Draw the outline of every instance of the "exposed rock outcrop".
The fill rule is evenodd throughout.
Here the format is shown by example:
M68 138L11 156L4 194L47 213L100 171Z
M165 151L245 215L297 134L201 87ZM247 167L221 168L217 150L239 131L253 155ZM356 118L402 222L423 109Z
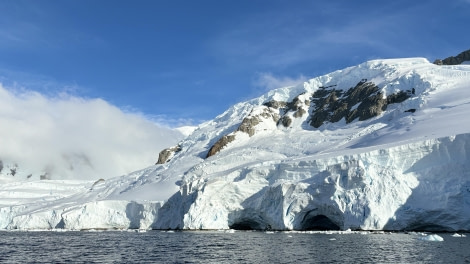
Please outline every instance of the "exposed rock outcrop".
M347 91L336 89L336 85L322 86L312 94L301 93L289 102L272 100L264 103L261 107L251 111L249 115L244 118L241 123L235 131L219 139L210 149L207 155L209 157L217 153L229 143L235 140L236 132L243 132L247 134L251 137L256 134L256 126L262 122L269 120L274 121L277 126L281 125L287 128L291 127L294 119L303 117L307 112L311 112L309 122L314 128L318 128L326 122L336 123L344 118L347 124L357 119L361 121L380 115L386 109L389 104L399 103L404 101L414 94L414 90L402 91L392 94L387 97L381 92L378 86L371 82L367 82L367 79L362 79L356 86L349 89Z
M239 131L247 133L250 137L254 135L255 131L255 126L262 122L262 120L271 119L275 122L278 122L279 118L279 114L275 112L268 108L265 108L261 113L253 115L252 114L252 113L247 117L244 118L242 122L239 126L236 131Z
M235 136L234 132L242 132L248 134L250 137L254 135L256 130L254 128L264 120L271 120L275 123L277 123L279 119L279 114L274 111L269 107L265 107L260 113L256 114L251 113L246 117L242 121L242 122L235 131L229 134L224 136L217 141L210 149L206 157L206 158L211 156L217 153L222 149L229 143L235 140ZM271 101L273 102L272 106L276 107L280 107L284 105L283 102Z
M235 140L235 135L231 134L224 136L215 143L209 150L206 157L207 158L216 154L217 153L229 143Z
M362 121L379 115L386 110L387 105L402 102L409 98L414 91L402 91L390 95L386 97L381 93L379 88L373 83L363 79L356 86L349 89L347 91L336 89L336 85L321 87L311 95L303 93L295 97L292 101L288 102L272 100L264 103L261 110L259 108L244 118L241 123L235 131L220 138L210 149L207 155L209 157L217 153L228 144L235 140L235 132L242 132L248 134L251 138L256 132L256 126L262 122L268 120L274 121L277 125L281 125L287 128L291 126L295 118L302 118L310 107L310 125L317 129L326 122L336 123L345 117L346 123L350 123L356 119Z
M163 164L169 161L174 155L182 150L181 146L179 145L177 145L177 146L169 148L163 150L159 153L159 157L157 162L156 165L159 164Z
M273 100L271 101L269 101L263 104L264 105L271 108L277 109L281 108L285 108L287 105L287 103L286 102Z
M344 92L341 90L321 88L312 95L313 108L310 123L311 126L318 128L326 122L334 123L339 121L344 118L348 124L356 119L362 121L379 115L386 109L388 104L399 103L410 97L409 93L402 91L392 94L385 98L378 88L375 84L364 79L355 86Z
M465 50L467 51L462 52L456 56L452 56L442 60L438 59L434 61L434 64L441 65L457 65L461 64L466 61L470 61L470 50Z
M280 110L280 118L278 118L277 125L283 125L284 127L288 127L292 124L293 118L300 118L308 112L304 109L308 109L310 104L310 100L306 99L305 100L300 97L306 93L302 93L296 97L290 102L277 101L273 100L262 104L271 108ZM290 115L288 115L289 112L294 112Z
M239 131L247 133L249 136L253 136L255 132L254 126L255 127L258 123L259 125L260 121L259 117L255 116L251 117L248 117L244 118L242 122L236 131Z
M310 103L310 101L308 100L302 101L300 98L300 96L304 94L301 94L300 95L294 98L292 102L287 103L287 111L294 111L293 117L298 118L302 117L306 112L303 108L303 106L307 105L307 107Z
M292 124L292 120L289 116L285 115L279 120L279 123L283 125L284 127L288 127Z

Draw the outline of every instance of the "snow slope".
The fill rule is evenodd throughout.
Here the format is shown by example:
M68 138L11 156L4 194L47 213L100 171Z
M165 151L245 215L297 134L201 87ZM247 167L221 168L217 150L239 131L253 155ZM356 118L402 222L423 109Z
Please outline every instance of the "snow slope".
M211 121L202 124L181 142L164 164L155 165L128 175L95 182L46 181L4 184L0 186L0 229L43 229L60 228L73 229L108 228L211 229L259 229L294 230L336 229L393 230L470 230L470 112L470 65L437 66L422 58L371 61L312 79L301 85L273 90L258 98L237 104ZM366 90L372 92L364 98L354 99L354 95L361 94ZM327 110L336 104L344 104L343 113L336 109Z

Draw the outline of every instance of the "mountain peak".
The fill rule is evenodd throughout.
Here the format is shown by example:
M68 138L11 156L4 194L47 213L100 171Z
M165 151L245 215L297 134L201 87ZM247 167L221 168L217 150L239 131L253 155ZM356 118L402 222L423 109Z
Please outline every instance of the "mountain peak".
M113 227L127 228L186 229L229 229L298 230L350 229L373 230L422 230L443 231L470 230L470 123L465 121L470 113L469 89L470 69L468 65L438 66L422 58L373 60L314 78L302 84L273 90L257 98L236 104L212 120L201 124L175 147L162 151L157 164L125 176L108 179L77 188L71 183L62 183L62 191L53 191L45 180L31 191L31 198L41 194L45 197L36 203L30 199L4 201L8 206L1 209L0 225L4 228L35 228L47 226L73 229ZM2 194L14 192L18 185L4 185Z

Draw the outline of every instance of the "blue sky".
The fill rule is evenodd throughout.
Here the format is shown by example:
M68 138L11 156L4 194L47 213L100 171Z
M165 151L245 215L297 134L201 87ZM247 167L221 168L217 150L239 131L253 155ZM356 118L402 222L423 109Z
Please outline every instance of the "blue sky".
M455 55L470 48L470 36L467 32L470 24L470 0L426 1L345 1L229 0L162 0L144 1L94 0L42 1L2 0L0 4L0 82L10 89L34 90L52 99L65 93L84 98L99 98L126 111L136 111L169 126L192 124L211 119L235 103L255 97L275 87L287 85L376 58L411 57L425 57L430 60Z

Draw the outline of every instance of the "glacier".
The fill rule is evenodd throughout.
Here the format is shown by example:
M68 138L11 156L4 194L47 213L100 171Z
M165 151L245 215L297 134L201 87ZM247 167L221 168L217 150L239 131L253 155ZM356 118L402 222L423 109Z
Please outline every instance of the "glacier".
M435 65L423 58L404 58L400 59L373 60L312 79L302 84L273 90L257 98L236 104L214 119L200 125L154 165L127 175L96 181L45 180L7 183L0 186L0 229L12 230L49 229L203 229L307 230L392 230L469 231L470 227L470 104L470 65Z

